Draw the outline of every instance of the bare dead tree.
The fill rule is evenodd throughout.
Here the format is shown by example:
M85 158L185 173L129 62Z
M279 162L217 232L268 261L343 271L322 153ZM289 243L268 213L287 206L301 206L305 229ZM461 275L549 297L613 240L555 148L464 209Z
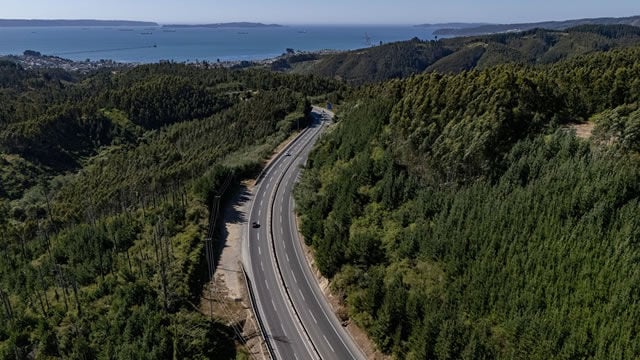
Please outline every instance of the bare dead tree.
M81 317L82 315L82 309L81 304L79 300L78 292L77 283L76 279L74 275L72 275L72 286L74 294L75 302L76 300L76 305L78 313L78 317Z
M42 287L44 302L46 306L48 313L50 310L50 304L48 300L47 291L48 287L43 274L42 270L38 267L38 272L40 283Z
M49 195L47 190L45 189L43 189L43 195L45 196L47 209L47 213L51 226L55 227L56 226L53 218L53 215L51 207Z
M0 301L2 302L4 310L5 310L5 317L9 320L13 319L13 310L8 296L1 288L0 291Z
M38 290L34 286L33 292L34 292L42 311L43 316L46 318L48 318L47 313L47 311L43 302L40 294Z
M68 303L68 295L67 288L62 268L59 264L54 264L54 272L56 273L57 281L58 279L58 284L62 289L63 298L65 307L65 312L69 312Z

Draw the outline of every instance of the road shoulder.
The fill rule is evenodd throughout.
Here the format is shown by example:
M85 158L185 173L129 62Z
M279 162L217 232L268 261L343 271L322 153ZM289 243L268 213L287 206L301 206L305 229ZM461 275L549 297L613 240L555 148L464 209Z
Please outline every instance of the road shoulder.
M345 305L339 297L331 291L331 281L322 275L316 265L313 249L304 242L304 238L299 229L299 219L296 213L296 227L298 230L298 238L301 244L307 264L310 268L313 275L333 312L342 323L343 326L347 331L355 343L366 357L367 359L380 360L389 360L393 358L381 353L367 335L365 331L349 319L347 310Z

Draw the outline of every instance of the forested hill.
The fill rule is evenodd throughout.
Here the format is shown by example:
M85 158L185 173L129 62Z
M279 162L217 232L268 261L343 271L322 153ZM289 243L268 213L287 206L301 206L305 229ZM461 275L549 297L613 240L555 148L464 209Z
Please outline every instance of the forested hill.
M436 35L462 36L490 34L506 32L523 31L529 30L537 28L542 28L554 30L563 30L577 26L590 25L625 25L640 26L640 16L629 16L631 17L614 18L616 17L604 18L590 18L559 21L551 21L532 23L500 24L485 24L466 26L461 26L458 24L452 24L452 26L444 26L433 33Z
M640 244L640 47L588 55L551 65L533 67L513 64L449 75L430 73L363 88L339 112L339 123L314 149L295 195L305 241L313 247L318 268L331 279L334 292L344 301L351 319L364 328L382 351L403 359L628 359L640 357ZM596 125L591 140L576 138L569 125L588 120Z
M208 207L226 180L233 184L258 172L264 158L300 125L304 126L312 100L331 98L341 91L342 85L327 80L252 70L205 69L168 63L135 67L129 70L105 70L85 77L56 70L28 71L10 62L0 62L0 359L54 358L75 359L236 359L236 339L230 327L199 312L200 296L208 275L204 246L208 223Z
M632 46L640 44L640 28L626 25L585 25L562 31L536 29L525 32L445 39L434 41L422 41L418 39L402 42L391 43L364 49L329 55L307 62L291 64L294 72L309 73L339 79L358 84L383 81L396 78L402 78L425 71L456 72L473 69L485 69L495 65L506 63L533 64L547 64L589 53Z

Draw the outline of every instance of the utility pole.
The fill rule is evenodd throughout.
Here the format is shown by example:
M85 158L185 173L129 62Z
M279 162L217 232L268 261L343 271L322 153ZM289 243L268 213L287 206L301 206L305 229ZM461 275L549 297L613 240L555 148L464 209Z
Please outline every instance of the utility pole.
M211 244L211 237L207 236L205 239L205 254L208 268L209 282L210 280L209 287L209 299L208 299L210 307L210 319L213 320L213 271L212 269L213 265L211 261L212 257L211 253L212 249Z

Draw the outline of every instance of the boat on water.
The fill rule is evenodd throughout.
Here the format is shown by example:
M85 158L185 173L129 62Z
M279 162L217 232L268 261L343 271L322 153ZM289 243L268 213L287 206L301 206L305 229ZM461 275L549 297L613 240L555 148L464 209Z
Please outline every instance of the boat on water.
M238 32L238 34L244 35L248 34L248 32Z
M151 35L154 33L150 32L142 32L139 34L144 35Z

